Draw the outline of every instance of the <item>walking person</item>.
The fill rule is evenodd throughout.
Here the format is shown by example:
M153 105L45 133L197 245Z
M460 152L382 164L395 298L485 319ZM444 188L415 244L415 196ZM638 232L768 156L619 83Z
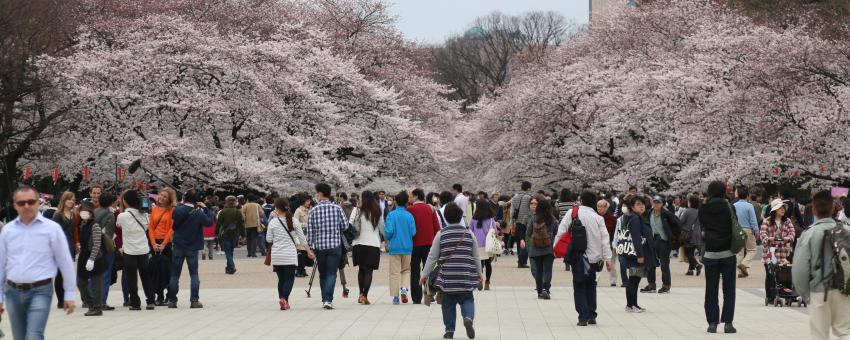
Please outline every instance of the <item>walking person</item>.
M420 271L426 260L435 235L440 229L440 223L436 213L432 206L426 203L424 189L418 188L413 190L410 196L412 203L406 210L414 217L416 231L413 240L413 247L411 255L410 268L410 282L411 296L413 304L421 304L423 292L422 291L422 286L418 284Z
M610 203L604 199L600 199L596 204L596 211L603 219L609 236L608 245L612 251L611 266L614 270L609 270L609 283L611 287L617 287L617 278L620 272L619 269L618 260L619 256L613 254L613 248L612 244L614 240L617 219L614 213L610 211Z
M836 277L836 260L840 260L841 256L836 259L841 250L846 251L850 248L850 225L836 222L833 218L834 209L830 191L822 191L815 194L812 203L816 221L804 231L798 240L793 259L792 275L793 285L802 298L808 302L811 337L816 340L825 340L833 338L842 339L850 338L850 295L846 295L848 290L838 287L846 285L846 277ZM845 200L844 207L849 207ZM841 262L846 263L845 257ZM836 245L842 249L835 249Z
M323 308L330 310L334 308L332 303L337 274L342 254L341 232L349 227L342 208L331 201L331 187L325 183L320 183L315 186L318 202L316 206L310 210L307 220L307 240L309 247L315 255L319 273Z
M513 227L514 227L511 209L511 203L510 196L505 195L500 198L500 205L502 205L503 215L503 221L501 224L503 236L503 241L505 245L505 249L502 255L514 255L515 253L513 249L514 245L514 232Z
M769 215L763 220L763 224L759 231L759 238L763 246L763 256L762 261L765 268L765 281L766 303L773 304L777 292L775 291L776 283L773 276L769 274L770 272L769 264L782 265L790 265L789 258L791 256L792 246L795 236L795 230L790 218L785 215L787 211L787 205L782 201L777 199L771 202Z
M73 262L77 252L78 232L79 218L75 206L76 201L73 193L66 191L61 196L58 205L57 210L51 219L60 226L67 241L68 247ZM54 287L58 305L57 309L64 309L64 280L61 271L58 271L54 281Z
M534 213L531 220L530 226L519 242L519 248L527 251L532 261L532 274L535 280L535 287L538 299L548 300L552 298L550 292L554 258L553 247L556 239L556 234L558 230L558 222L555 218L554 209L550 201L543 201L539 203L537 198L531 198L531 209Z
M257 197L250 193L247 198L249 202L242 206L240 210L244 221L244 227L246 231L248 258L257 257L258 241L258 236L262 229L262 222L261 222L263 213L262 208L257 202Z
M68 242L61 227L39 213L38 191L31 187L25 186L17 188L12 196L14 208L19 216L5 225L0 236L0 282L3 282L3 294L0 294L0 313L8 309L12 334L15 339L42 340L49 314L53 291L52 279L59 271L63 276L63 306L67 314L71 314L75 308L75 275L73 271L73 261L67 248ZM45 251L32 251L35 249L48 249Z
M303 233L306 235L308 213L312 207L312 200L309 194L304 193L293 196L295 201L300 202L298 206L293 214L293 222L296 228L301 228ZM296 277L306 277L307 275L306 271L307 261L310 259L306 256L308 247L303 247L303 249L299 249L298 266L296 273Z
M199 300L200 281L198 271L198 252L204 248L202 227L212 223L212 214L203 202L200 202L200 194L193 188L184 195L183 204L175 208L172 217L174 221L173 254L168 295L168 308L177 308L177 296L179 289L179 283L184 261L186 262L190 276L190 308L203 308L203 304Z
M80 208L80 252L77 264L77 275L76 280L83 304L83 308L90 309L84 314L87 316L98 316L102 315L102 295L104 272L107 270L106 265L105 254L107 250L104 242L101 228L99 224L95 223L92 204L88 202L84 202Z
M374 271L379 269L380 257L381 235L384 230L384 219L378 202L374 194L370 191L364 191L361 195L360 205L355 208L348 223L358 231L358 235L353 242L353 266L358 267L358 282L359 292L358 303L365 305L369 305L368 295L372 282Z
M122 247L119 251L123 254L124 264L123 274L127 279L130 309L136 311L141 310L141 302L138 292L138 283L137 276L141 279L143 291L146 299L146 310L153 310L155 305L155 294L152 288L149 273L149 258L151 250L146 229L149 223L147 214L142 213L137 209L141 206L140 193L133 190L128 190L121 196L124 209L117 217L116 227L122 231Z
M153 291L156 295L156 306L166 306L166 291L170 282L172 254L173 222L172 216L177 200L175 191L169 188L164 188L160 190L156 200L156 206L152 206L149 221L148 233L153 251L149 264L151 273L150 277Z
M445 205L444 216L448 225L437 233L424 268L421 274L420 284L425 285L432 273L436 275L430 284L443 291L442 307L443 321L445 328L444 339L452 339L456 328L457 311L455 306L460 306L462 320L468 338L473 339L475 335L474 325L475 307L473 292L485 280L481 274L481 267L475 235L462 224L463 211L456 203L452 202Z
M645 215L646 222L650 225L653 233L653 239L651 243L655 249L655 253L659 261L658 266L651 267L647 267L647 277L648 285L640 291L643 293L655 293L657 288L656 281L656 268L660 266L662 279L662 288L656 291L660 294L665 294L670 292L672 281L672 276L670 270L670 265L671 251L678 248L678 242L681 228L678 220L673 213L664 206L664 198L655 195L652 199L652 204L651 211Z
M299 228L294 227L293 217L289 210L289 199L282 197L275 199L274 204L275 211L270 214L269 227L267 231L267 240L271 246L271 264L278 279L278 283L277 287L280 310L286 310L290 309L289 299L294 283L297 264L297 247L308 242ZM308 251L308 257L313 258L316 256L310 251Z
M103 193L98 197L99 206L95 209L93 213L95 217L95 223L99 224L102 232L105 235L104 242L111 242L114 249L116 236L115 231L116 217L114 213L111 209L112 205L116 202L116 197L109 193ZM109 292L109 288L112 284L112 277L117 274L112 270L117 257L121 255L116 252L104 254L106 271L104 272L102 292L103 293L101 310L106 311L110 311L116 308L107 304Z
M737 200L733 203L738 221L745 233L746 237L745 248L740 251L736 256L737 263L737 267L739 271L738 278L745 278L749 276L749 272L750 264L756 253L756 238L759 233L759 225L754 206L748 200L750 196L747 188L742 186L737 189Z
M393 299L393 304L408 303L408 295L409 291L406 285L410 283L411 259L411 255L413 248L413 238L417 232L415 220L412 214L407 211L406 207L409 198L407 192L403 191L394 197L398 206L388 214L386 220L385 233L389 255L389 283L390 295Z
M711 333L716 333L719 322L725 323L724 329L725 333L735 333L737 329L733 327L736 294L735 290L736 282L736 254L731 251L732 242L733 206L725 199L726 183L719 181L709 183L707 193L708 201L698 210L699 222L703 230L703 239L705 243L704 264L706 273L705 310L706 318L709 325L707 331ZM723 307L721 315L718 300L719 286L722 280L723 288Z
M205 250L202 250L202 259L204 260L208 259L213 260L214 249L219 241L216 236L216 229L217 219L213 218L211 224L203 227L203 231ZM217 209L215 196L207 196L204 203L209 207L213 216L217 216Z
M698 197L692 195L686 199L687 207L682 210L680 220L682 227L682 232L681 241L688 264L687 276L700 276L703 266L696 258L695 253L701 246L701 229L698 214L699 214L700 202Z
M516 193L511 200L511 214L514 224L514 229L517 239L522 239L526 233L528 224L531 218L531 211L529 206L531 199L531 183L525 180L521 185L521 192ZM518 268L528 268L528 255L527 250L520 246L517 251L517 258Z
M575 232L571 229L574 219L578 218L585 230L586 240L586 248L583 253L573 254L570 264L572 268L575 307L578 314L578 326L597 325L597 272L602 271L603 266L611 273L611 259L612 255L608 231L604 219L596 210L598 198L594 193L587 191L580 196L581 205L576 205L565 215L558 228L558 233L554 239L559 239L565 232Z
M453 184L452 187L451 192L454 198L453 200L463 211L465 217L467 213L469 202L469 197L463 194L463 188L461 184ZM468 221L464 221L465 225L468 225Z
M218 238L225 254L226 261L225 274L234 275L237 271L234 260L234 251L239 241L240 237L245 237L246 233L244 226L243 214L236 208L238 203L237 197L232 196L225 197L225 204L224 209L220 210L216 218L216 230L215 234Z
M626 289L626 296L627 302L625 310L630 313L642 313L647 311L638 304L638 289L641 279L647 276L647 268L657 266L657 259L652 242L654 238L652 228L641 216L646 212L647 202L643 196L634 195L629 199L625 199L622 205L626 208L623 215L626 219L626 231L620 234L621 238L617 248L621 249L623 245L627 244L631 245L623 253L627 269L628 283ZM628 250L633 249L633 254Z
M486 252L487 235L491 231L498 234L498 228L495 219L495 214L490 205L486 200L477 200L476 205L475 212L470 223L470 229L476 237L479 257L485 273L484 290L490 290L490 281L493 270L492 263L495 256Z

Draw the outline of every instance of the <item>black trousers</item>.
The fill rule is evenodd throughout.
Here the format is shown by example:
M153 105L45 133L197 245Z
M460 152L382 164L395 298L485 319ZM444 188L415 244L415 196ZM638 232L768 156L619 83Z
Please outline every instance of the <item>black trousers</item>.
M707 321L709 324L722 322L727 323L733 322L736 296L736 256L731 256L721 259L704 259L706 286L704 307ZM720 314L720 310L718 300L719 287L722 278L723 303L722 316Z
M57 274L54 280L54 288L55 294L57 298L57 307L61 308L64 307L64 295L63 278L61 272L57 271Z
M166 300L166 295L165 291L168 287L170 283L172 252L172 245L170 244L159 253L153 252L149 262L149 266L151 289L156 295L156 300L161 302ZM163 240L156 240L157 243L162 244Z
M422 287L419 283L421 270L427 259L431 246L414 246L412 250L410 268L411 272L410 277L411 297L414 304L418 304L422 301L423 291Z
M124 254L124 274L127 278L128 290L130 295L129 300L131 306L137 307L141 307L141 301L138 292L138 283L137 276L141 279L143 291L145 295L147 304L153 304L155 301L155 294L152 288L149 272L149 254L139 255L132 255Z
M246 229L246 233L247 247L248 257L255 257L258 246L257 242L258 240L258 228L252 228L250 229Z

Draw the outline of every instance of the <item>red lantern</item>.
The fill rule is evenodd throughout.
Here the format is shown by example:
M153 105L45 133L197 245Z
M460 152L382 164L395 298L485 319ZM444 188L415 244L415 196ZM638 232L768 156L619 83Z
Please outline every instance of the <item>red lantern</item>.
M25 167L24 177L24 181L28 181L30 177L31 173L31 168L28 166Z
M778 168L774 168L773 171L773 175L774 177L778 177L780 174L780 169Z
M794 172L794 177L799 177L799 170L795 169Z
M88 166L84 166L83 173L84 180L87 180L89 176L89 170Z
M53 177L53 182L56 183L60 178L60 174L58 168L54 168Z

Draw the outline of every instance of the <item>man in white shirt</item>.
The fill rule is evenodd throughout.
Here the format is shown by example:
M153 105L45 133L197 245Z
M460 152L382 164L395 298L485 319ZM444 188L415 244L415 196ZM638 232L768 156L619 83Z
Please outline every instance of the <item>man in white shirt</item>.
M461 184L454 184L452 187L452 194L454 197L454 202L461 208L464 213L464 217L466 214L469 201L469 198L463 194L463 189Z
M44 331L51 306L53 291L52 279L59 270L64 278L63 285L65 290L64 308L68 315L75 310L76 277L65 234L59 225L39 214L38 192L33 188L25 186L17 189L13 196L14 206L19 216L4 227L0 235L0 280L3 284L4 294L0 294L0 314L7 306L14 339L44 339Z
M578 326L596 325L597 311L596 290L597 286L597 273L601 268L603 261L608 272L611 272L611 261L612 253L609 241L609 235L603 217L596 212L595 207L598 198L593 192L584 192L581 196L581 206L571 209L564 217L559 226L557 234L554 240L559 240L562 235L569 231L572 221L573 209L579 209L578 218L586 230L587 242L587 248L582 257L574 259L571 264L573 277L575 308L579 315Z

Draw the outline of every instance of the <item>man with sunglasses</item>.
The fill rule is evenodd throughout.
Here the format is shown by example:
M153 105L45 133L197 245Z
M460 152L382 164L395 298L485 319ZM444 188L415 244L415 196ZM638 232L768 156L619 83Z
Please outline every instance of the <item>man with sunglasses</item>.
M33 188L26 186L17 189L13 196L15 209L20 216L5 226L0 236L0 280L3 284L4 294L0 294L0 313L8 306L13 337L17 339L44 339L44 331L49 313L53 294L52 280L58 270L64 278L64 308L67 314L71 314L75 308L76 276L73 269L73 264L64 233L59 225L39 214L38 192Z

